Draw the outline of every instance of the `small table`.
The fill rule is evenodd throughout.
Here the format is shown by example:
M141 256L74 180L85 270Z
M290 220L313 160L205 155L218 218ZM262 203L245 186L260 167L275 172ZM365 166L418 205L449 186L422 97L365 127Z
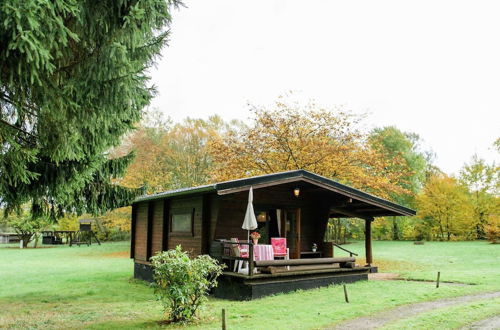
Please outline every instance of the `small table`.
M256 244L258 245L254 245L254 261L270 260L274 260L274 251L272 247L272 245L262 244Z
M300 253L301 258L322 258L323 256L323 252L321 251L315 251L317 252L309 251L304 251Z

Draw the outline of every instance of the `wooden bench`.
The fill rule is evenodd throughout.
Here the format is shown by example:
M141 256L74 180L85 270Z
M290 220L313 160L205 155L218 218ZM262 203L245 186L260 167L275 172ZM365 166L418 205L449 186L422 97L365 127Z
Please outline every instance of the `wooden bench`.
M255 266L258 267L261 272L274 274L275 273L294 271L317 270L336 268L355 268L355 258L351 257L340 257L338 258L325 258L303 259L277 260L269 260L255 261Z

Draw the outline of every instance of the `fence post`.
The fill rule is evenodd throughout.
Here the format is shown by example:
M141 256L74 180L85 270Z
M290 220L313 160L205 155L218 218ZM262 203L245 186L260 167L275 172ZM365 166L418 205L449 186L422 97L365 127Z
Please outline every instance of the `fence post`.
M343 286L345 298L346 303L349 303L348 293L347 292L346 285L344 284Z
M439 288L440 280L440 273L439 271L437 275L436 288Z
M222 312L222 330L226 330L226 323L225 314L225 310L223 307Z

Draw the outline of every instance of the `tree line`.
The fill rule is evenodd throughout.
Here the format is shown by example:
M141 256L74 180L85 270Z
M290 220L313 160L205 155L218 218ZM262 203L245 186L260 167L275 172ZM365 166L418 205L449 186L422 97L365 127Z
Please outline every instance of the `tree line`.
M414 133L404 132L393 126L377 128L365 133L361 128L367 119L362 116L339 110L324 109L313 103L299 104L281 98L270 107L251 106L251 121L224 121L220 116L212 116L205 120L188 118L178 123L162 118L159 111L151 112L136 130L125 138L122 144L110 153L113 158L135 151L135 158L119 183L130 188L141 187L149 193L295 169L305 169L417 210L417 217L399 217L377 218L373 226L373 234L376 239L407 240L447 240L498 239L500 234L499 166L490 164L474 155L456 176L446 174L433 164L433 153L422 149L420 137ZM354 219L330 219L327 238L339 242L352 238L363 238L363 223Z
M367 131L361 129L367 118L338 109L334 110L322 108L311 102L305 105L279 98L271 107L251 106L251 117L249 121L226 121L216 115L203 119L187 118L175 124L158 110L149 111L134 131L124 136L120 145L108 151L108 160L120 159L128 155L134 155L123 176L114 178L112 183L125 188L150 193L296 169L304 169L335 180L417 210L417 217L397 217L377 218L373 225L373 238L389 240L466 240L490 238L493 242L500 237L499 202L499 167L474 156L463 167L457 176L447 175L434 165L432 152L421 149L421 138L415 133L404 132L393 126L377 128ZM129 230L130 208L124 207L107 213L96 218L104 230L100 235L102 239L121 239ZM326 238L338 243L364 237L362 221L354 219L330 219ZM77 216L68 213L55 225L49 222L29 220L26 216L11 216L10 225L22 229L16 221L28 228L52 226L61 229L77 229Z

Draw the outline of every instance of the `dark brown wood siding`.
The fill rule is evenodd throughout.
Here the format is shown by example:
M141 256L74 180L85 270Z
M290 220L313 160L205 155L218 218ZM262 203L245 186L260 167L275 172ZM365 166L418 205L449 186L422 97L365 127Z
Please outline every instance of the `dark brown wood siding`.
M301 236L301 251L311 251L313 243L316 243L320 249L321 249L328 220L329 211L329 207L320 204L316 207L307 206L302 209Z
M154 202L154 208L152 220L153 220L151 228L152 228L152 232L151 239L152 239L151 246L151 256L154 256L157 252L162 251L163 229L163 222L164 200L158 200Z
M135 240L134 238L135 245L134 256L135 260L143 261L147 261L147 230L148 208L148 202L137 203L137 211L135 221Z
M202 224L202 241L201 254L209 254L212 234L211 233L212 214L211 210L212 204L212 200L217 196L209 194L203 196Z
M196 196L198 197L182 198L175 198L170 200L169 207L170 216L178 210L188 210L186 209L194 210L193 229L193 233L173 233L169 230L168 245L168 249L173 249L180 244L184 250L189 252L193 255L198 255L202 253L202 223L203 201L203 196Z
M137 205L133 204L131 210L131 237L130 254L130 258L134 258L135 250L135 245L136 225L136 221L137 209Z

